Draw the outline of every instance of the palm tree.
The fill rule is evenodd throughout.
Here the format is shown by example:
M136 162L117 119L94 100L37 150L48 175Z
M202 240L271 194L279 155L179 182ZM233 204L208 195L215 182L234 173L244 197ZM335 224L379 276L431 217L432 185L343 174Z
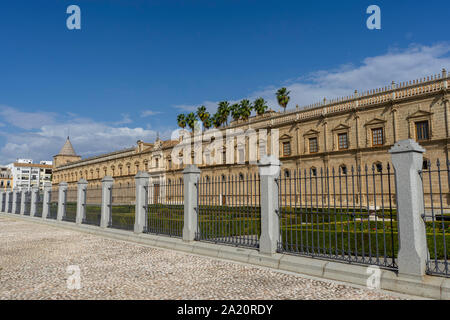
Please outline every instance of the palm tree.
M245 99L240 102L240 116L245 122L250 117L252 109L252 106L249 100Z
M283 109L284 107L284 112L285 112L290 99L289 95L291 91L287 91L287 89L283 87L284 88L279 89L276 94L279 106L280 105Z
M197 124L197 118L194 112L192 112L188 114L186 118L186 122L190 129L193 131Z
M208 115L208 119L207 117L203 122L203 125L205 129L208 129L212 127L213 123L212 119L209 117L209 113Z
M268 108L269 107L265 104L268 103L261 97L254 101L253 108L257 114L257 115L261 115L265 113Z
M177 118L177 120L178 126L184 129L186 126L186 116L183 114L179 114Z
M219 128L222 125L221 116L219 112L217 112L217 114L216 112L212 118L211 117L212 124L215 128Z
M231 115L234 121L235 121L239 120L241 116L240 109L240 105L238 104L234 104L230 107L231 113Z
M225 124L228 125L228 117L230 114L231 110L229 102L225 101L223 101L219 103L218 114L219 112L221 123L221 125Z
M206 107L204 106L202 106L198 108L197 113L198 118L202 121L203 125L206 129L208 129L205 124L206 124L206 121L209 120L210 116L210 113L206 111ZM211 127L211 124L208 126Z

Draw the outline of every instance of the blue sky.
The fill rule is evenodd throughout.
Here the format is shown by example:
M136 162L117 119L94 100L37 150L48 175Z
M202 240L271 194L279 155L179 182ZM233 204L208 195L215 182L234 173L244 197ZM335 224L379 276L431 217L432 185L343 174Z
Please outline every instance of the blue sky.
M343 1L225 1L203 0L188 1L100 0L78 1L49 0L31 1L16 1L0 2L0 163L5 164L19 157L30 157L37 161L50 158L58 152L69 132L76 151L84 157L131 146L139 139L152 142L157 132L167 139L176 127L176 115L204 104L213 112L218 101L225 100L233 101L264 96L272 108L278 110L273 94L280 86L287 86L292 92L291 106L304 105L328 98L351 94L355 89L364 90L387 85L393 80L406 81L440 72L443 67L450 68L449 18L450 2L441 0L417 1L408 0L384 1L347 0ZM366 29L366 8L374 3L381 8L382 30ZM81 9L81 30L67 30L66 25L66 7L76 3Z

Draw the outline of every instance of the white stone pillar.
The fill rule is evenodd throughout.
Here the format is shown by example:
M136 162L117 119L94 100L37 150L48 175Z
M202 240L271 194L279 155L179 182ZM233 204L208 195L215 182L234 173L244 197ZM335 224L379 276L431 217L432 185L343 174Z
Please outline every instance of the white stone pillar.
M20 215L24 215L25 211L25 202L26 194L27 192L25 188L23 188L20 192L21 196L20 197Z
M65 216L66 206L67 192L68 186L67 182L60 182L59 184L58 201L57 220L61 222L64 216Z
M184 241L191 241L195 240L196 233L198 228L198 183L200 176L201 171L197 166L193 165L187 165L183 171L184 179L184 215L183 238Z
M279 179L281 163L278 158L272 155L273 156L267 156L262 158L258 165L259 167L260 182L261 228L260 247L259 249L261 253L271 255L276 253L279 239L279 221L278 212L279 208L278 203L278 188L277 179Z
M148 190L150 175L146 172L139 171L135 178L136 201L135 206L135 216L134 233L142 233L146 224L146 213L148 202Z
M426 238L425 224L422 218L422 214L424 214L424 199L420 170L422 170L424 149L417 143L413 140L405 140L397 142L390 150L393 164L395 170L395 175L397 199L397 206L399 230L399 243L398 264L399 274L414 276L421 276L425 275L426 267L426 261L428 252Z
M43 205L42 214L42 218L45 219L46 219L49 213L50 203L50 199L51 195L52 187L51 183L45 181L44 186Z
M88 184L87 180L83 179L80 179L77 184L77 197L76 218L76 222L77 224L81 224L86 218L86 192Z
M114 179L110 176L105 176L102 180L102 195L101 214L100 227L102 228L106 228L110 225L111 221L112 209L112 188L114 181Z
M30 212L30 216L33 217L35 216L37 209L37 203L39 196L39 187L35 187L35 186L31 188L31 195Z

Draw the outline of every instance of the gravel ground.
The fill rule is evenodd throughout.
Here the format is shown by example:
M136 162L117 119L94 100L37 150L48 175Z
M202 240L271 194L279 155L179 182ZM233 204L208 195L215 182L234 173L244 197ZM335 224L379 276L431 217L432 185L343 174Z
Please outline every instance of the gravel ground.
M252 266L140 245L34 223L0 217L0 299L195 299L257 299L296 299L367 299L371 300L388 299L401 299L398 295L372 290L358 288L325 280L315 280L291 274L274 271L264 268ZM79 266L81 273L81 289L67 289L67 280L70 275L67 271L67 267L72 265Z

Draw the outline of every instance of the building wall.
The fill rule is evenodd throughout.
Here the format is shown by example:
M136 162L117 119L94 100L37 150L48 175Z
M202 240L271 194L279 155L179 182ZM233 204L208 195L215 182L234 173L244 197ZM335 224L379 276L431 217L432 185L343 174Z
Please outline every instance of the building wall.
M229 128L238 129L278 129L280 139L279 150L283 170L300 170L309 174L313 168L319 172L334 169L337 173L344 165L348 172L356 171L359 167L364 170L367 164L369 171L380 162L384 171L391 159L388 151L396 141L407 139L417 139L415 122L428 121L429 138L418 142L427 150L423 157L435 164L438 159L444 164L448 162L449 130L449 105L448 98L450 79L444 74L431 79L424 79L387 88L375 90L343 99L317 104L304 109L286 113L279 113L251 118L248 122L231 123ZM129 149L59 166L54 169L53 184L64 181L74 185L81 178L87 179L90 184L100 184L103 177L107 175L114 177L118 184L133 184L135 174L140 170L149 172L156 177L178 181L182 176L183 165L169 165L173 148L177 141L158 141L153 144L138 143L136 149ZM257 166L248 164L200 165L203 176L244 175L257 173ZM383 128L383 142L381 146L373 146L372 141L372 131L376 128ZM348 133L348 148L343 150L339 149L338 134ZM309 152L309 139L314 137L318 140L318 153ZM450 202L448 183L448 178L441 182L446 194L446 203ZM291 155L283 155L283 143L290 143ZM268 141L268 154L272 152ZM434 179L431 184L437 184L438 180ZM248 163L248 152L245 157ZM225 129L221 130L225 137Z

